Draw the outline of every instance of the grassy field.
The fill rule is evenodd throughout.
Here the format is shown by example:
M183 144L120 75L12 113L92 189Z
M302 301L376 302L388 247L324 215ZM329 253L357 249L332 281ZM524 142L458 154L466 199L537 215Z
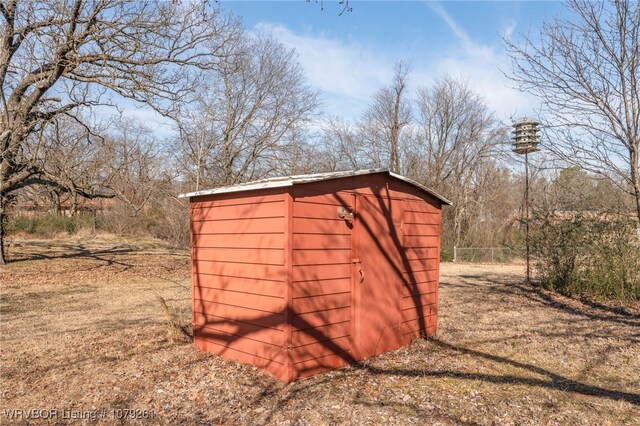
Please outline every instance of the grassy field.
M93 412L105 417L99 424L128 422L126 408L149 409L156 417L145 424L265 424L450 424L483 425L574 424L595 425L640 424L640 319L638 306L610 306L580 302L521 285L524 267L516 265L442 265L438 336L350 367L285 385L250 367L193 350L188 337L190 323L189 253L172 250L155 241L129 241L105 236L91 239L13 240L8 252L16 261L0 270L0 348L1 376L0 424L27 422L8 419L15 409L57 409L58 422L96 424L89 418L74 420L59 417L88 416ZM51 419L31 423L50 423Z

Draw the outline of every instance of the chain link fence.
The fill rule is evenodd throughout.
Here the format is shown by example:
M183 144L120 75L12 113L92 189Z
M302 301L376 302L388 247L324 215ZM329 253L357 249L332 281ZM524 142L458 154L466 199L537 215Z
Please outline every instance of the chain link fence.
M508 247L453 247L453 262L480 263L506 263L521 259L523 258L523 254L519 251Z

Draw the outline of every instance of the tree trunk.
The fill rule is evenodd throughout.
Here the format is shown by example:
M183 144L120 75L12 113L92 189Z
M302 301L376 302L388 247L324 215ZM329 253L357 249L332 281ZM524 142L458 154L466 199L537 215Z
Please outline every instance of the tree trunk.
M630 157L631 171L631 178L634 190L635 201L637 218L636 219L636 227L640 233L640 176L638 166L639 161L637 149L632 149Z
M636 212L637 216L636 221L636 229L639 235L640 235L640 182L636 182L634 189L635 195Z
M461 244L462 226L463 216L465 208L463 205L461 208L455 207L454 218L454 236L455 246L459 247Z
M53 215L57 216L57 217L61 216L61 205L60 196L57 192L53 191L51 192L52 210Z
M70 213L70 217L74 217L78 216L78 197L77 193L73 192L71 197L72 201Z
M5 250L5 221L6 217L5 210L5 206L6 202L4 194L0 194L0 265L6 265L7 262Z
M636 183L634 188L635 196L637 219L636 217L637 227L640 231L640 181L639 183L637 178Z
M399 169L398 148L398 133L399 133L397 121L392 125L391 140L389 168L391 172L400 173ZM397 116L393 119L398 120Z
M397 150L397 144L392 141L391 149L390 162L390 171L395 172L393 173L398 173L398 169Z
M392 128L391 126L390 143L391 143L390 150L390 161L389 167L392 172L399 173L399 166L398 149L399 137L400 125L399 120L401 96L403 87L402 85L400 88L396 90L396 97L394 106Z

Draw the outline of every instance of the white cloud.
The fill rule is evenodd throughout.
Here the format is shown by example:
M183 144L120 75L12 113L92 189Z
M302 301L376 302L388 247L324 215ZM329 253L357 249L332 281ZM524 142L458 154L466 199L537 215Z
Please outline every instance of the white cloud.
M437 75L448 74L454 77L459 77L469 81L472 88L479 94L484 97L488 106L496 112L498 118L507 122L511 117L516 118L526 115L533 115L536 103L530 95L521 92L512 88L514 84L503 74L511 69L510 60L500 43L494 46L475 42L451 15L450 16L440 3L426 3L446 24L458 40L458 44L437 60L432 68L431 72ZM515 29L516 23L512 21L503 31L506 36L511 35Z
M511 38L517 25L515 21L511 21L504 29L502 33L503 37L507 39Z
M532 115L535 101L528 95L512 88L512 82L504 75L502 70L508 70L510 66L508 59L502 55L491 51L476 55L465 50L461 50L452 53L443 58L434 65L434 72L429 75L441 75L445 74L468 81L473 90L484 98L489 108L495 111L497 118L505 121L512 117L518 117L524 115Z
M468 46L473 45L468 35L464 30L446 11L440 3L434 2L426 2L427 5L447 24L456 37L466 45Z
M326 111L332 114L353 118L357 117L367 105L373 93L379 88L390 83L394 59L385 57L381 52L374 52L355 42L325 38L321 36L310 36L296 33L284 26L267 23L261 23L256 26L255 30L271 34L287 47L295 49L309 81L313 87L322 91L326 99Z
M397 50L390 52L370 47L356 41L332 39L319 34L312 35L295 32L281 24L261 23L254 30L271 34L286 46L296 50L311 86L321 91L326 99L325 112L352 120L358 118L369 104L373 92L391 82L393 63L400 58L410 60L413 66L410 81L411 88L430 85L436 77L446 74L469 81L472 88L485 99L488 106L496 112L497 118L506 122L512 117L532 115L535 103L530 96L511 88L512 84L502 72L510 70L510 62L500 42L496 40L496 45L488 45L477 42L469 34L439 3L427 3L428 7L445 23L455 36L451 45L429 47L413 45L411 50ZM511 22L504 30L504 34L512 34L517 23Z

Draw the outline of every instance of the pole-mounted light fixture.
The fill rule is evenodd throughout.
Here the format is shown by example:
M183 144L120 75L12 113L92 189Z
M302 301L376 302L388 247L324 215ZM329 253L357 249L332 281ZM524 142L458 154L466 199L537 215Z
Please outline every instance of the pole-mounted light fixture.
M534 152L538 151L538 147L539 141L538 136L539 128L538 130L539 123L524 117L520 122L513 124L514 129L513 134L514 145L513 152L525 155L525 229L526 251L526 283L530 284L530 251L529 228L529 182L528 159L528 154Z

